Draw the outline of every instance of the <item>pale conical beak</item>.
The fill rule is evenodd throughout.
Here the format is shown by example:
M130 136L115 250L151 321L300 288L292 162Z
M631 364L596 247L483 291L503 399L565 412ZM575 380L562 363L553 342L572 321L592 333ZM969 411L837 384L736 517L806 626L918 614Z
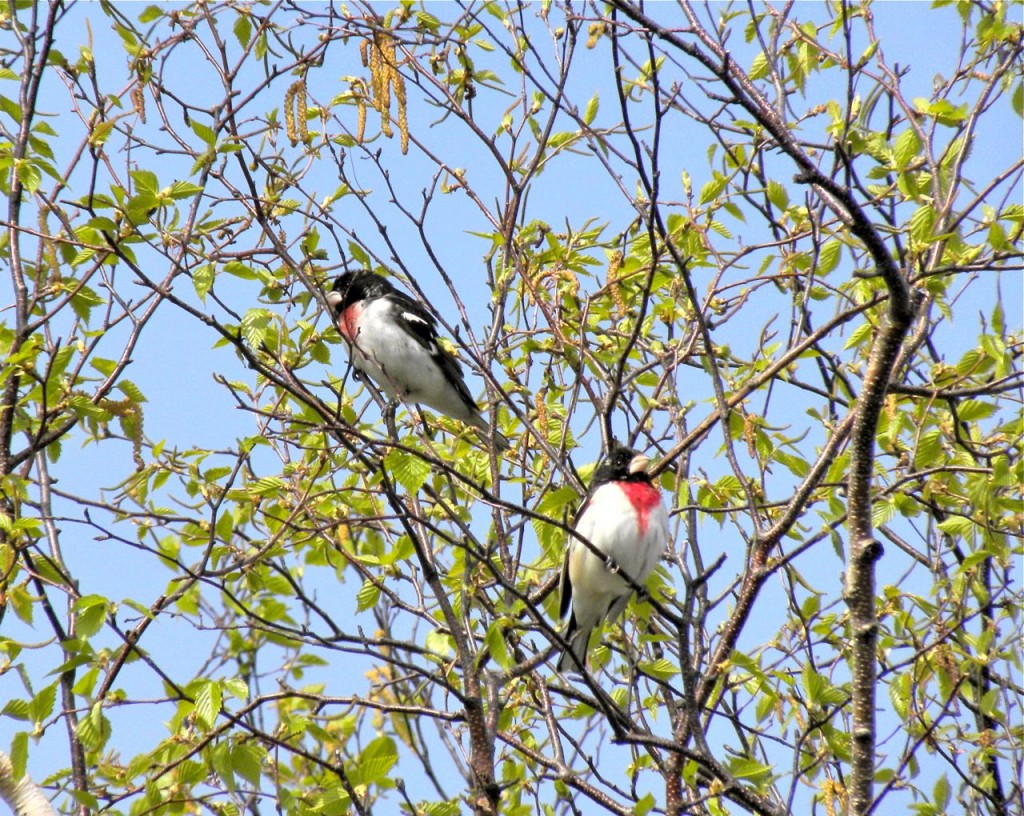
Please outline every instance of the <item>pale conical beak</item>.
M332 309L337 310L340 306L343 300L341 293L332 290L326 293L326 300L328 304Z
M650 458L642 454L639 454L630 461L629 468L629 474L636 474L645 472L650 462Z

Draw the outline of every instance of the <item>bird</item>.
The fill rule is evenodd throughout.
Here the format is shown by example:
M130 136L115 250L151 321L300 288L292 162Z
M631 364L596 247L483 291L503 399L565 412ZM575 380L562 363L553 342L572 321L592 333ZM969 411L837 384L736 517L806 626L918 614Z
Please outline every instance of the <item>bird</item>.
M393 401L397 399L422 404L474 427L485 437L493 433L495 447L499 452L508 449L509 441L482 418L479 407L468 391L460 363L438 343L437 319L420 303L397 289L386 279L370 270L347 271L336 279L326 299L334 314L335 323L348 348L351 361L358 370L372 379Z
M668 516L659 491L648 472L649 458L612 439L608 453L594 473L589 491L573 526L576 533L591 543L601 556L594 552L576 536L570 537L560 577L560 619L572 612L564 636L568 644L557 663L559 671L581 671L585 666L592 632L604 620L614 621L623 613L633 592L633 585L643 584L662 556L668 544ZM630 576L631 585L622 575Z

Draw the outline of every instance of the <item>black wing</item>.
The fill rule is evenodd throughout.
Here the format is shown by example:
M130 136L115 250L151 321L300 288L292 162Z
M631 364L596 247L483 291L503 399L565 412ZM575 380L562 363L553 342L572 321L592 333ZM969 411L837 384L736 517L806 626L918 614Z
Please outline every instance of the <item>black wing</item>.
M569 571L569 552L567 543L566 555L563 563L559 583L559 592L560 596L559 609L559 619L564 619L568 613L571 607L572 591L572 586Z
M443 371L447 380L454 386L463 402L474 411L479 410L466 385L461 367L457 360L438 343L437 320L421 303L396 289L385 296L391 305L394 320L427 351Z
M412 336L424 349L433 354L437 343L438 333L436 327L437 322L435 317L431 314L418 302L401 292L394 290L383 297L391 306L391 313L394 320Z

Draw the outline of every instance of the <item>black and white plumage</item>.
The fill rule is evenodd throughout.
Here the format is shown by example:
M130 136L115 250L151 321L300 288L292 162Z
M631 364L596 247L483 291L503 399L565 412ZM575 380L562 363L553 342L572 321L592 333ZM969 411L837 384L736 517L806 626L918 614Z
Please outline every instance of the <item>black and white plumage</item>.
M468 390L458 361L438 344L437 321L419 302L396 289L384 278L368 270L345 273L338 277L326 298L334 313L335 323L347 346L353 365L374 381L392 400L398 399L422 404L477 428L485 438L492 432ZM508 439L494 430L495 448L501 452L509 447Z
M649 461L647 457L613 441L610 451L595 472L591 486L574 526L576 532L590 542L603 556L597 555L574 535L569 541L560 581L560 617L571 614L565 636L570 647L559 657L559 671L579 671L585 664L592 631L605 619L614 620L624 612L633 590L622 574L628 575L634 584L642 585L658 563L668 543L668 516L659 491L646 471ZM609 570L609 558L613 561L618 571Z

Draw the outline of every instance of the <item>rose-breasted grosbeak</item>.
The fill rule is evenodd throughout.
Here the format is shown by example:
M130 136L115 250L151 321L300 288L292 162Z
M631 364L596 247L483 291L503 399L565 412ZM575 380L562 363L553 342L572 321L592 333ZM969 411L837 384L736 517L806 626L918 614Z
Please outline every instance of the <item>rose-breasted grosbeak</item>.
M646 471L649 461L647 457L613 441L607 456L595 472L591 486L574 526L575 531L591 543L604 556L596 554L574 535L569 541L560 581L560 616L564 618L571 608L571 616L565 635L570 647L559 657L559 671L580 671L585 665L591 633L604 619L615 620L625 610L633 588L621 575L628 575L633 584L643 584L658 562L668 543L668 516L659 491ZM578 664L570 657L570 648Z
M435 318L418 302L396 289L384 278L368 270L345 273L338 277L326 298L334 313L335 323L347 345L353 365L382 388L389 398L424 404L438 411L475 427L486 437L491 429L468 391L459 362L439 345ZM508 439L494 430L495 447L501 452L509 447Z

